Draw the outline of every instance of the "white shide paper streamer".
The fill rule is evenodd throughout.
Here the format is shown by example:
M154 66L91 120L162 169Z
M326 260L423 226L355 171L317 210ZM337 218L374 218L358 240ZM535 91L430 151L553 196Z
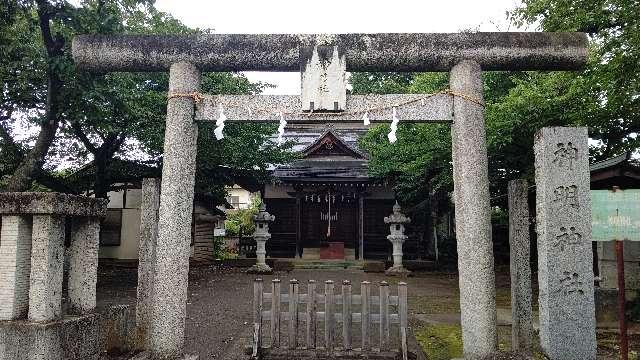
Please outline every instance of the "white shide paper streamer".
M281 145L284 141L283 137L284 133L285 127L287 124L286 119L285 121L283 112L279 112L280 122L279 120L278 134L277 141L278 145Z
M393 109L392 116L392 121L390 126L391 130L388 135L388 139L390 143L395 143L397 140L396 132L398 127L397 127L399 120L397 116L396 110L395 106Z
M223 132L224 127L224 123L227 118L225 114L224 113L224 109L222 105L220 103L219 110L220 114L217 120L216 121L216 127L214 131L214 134L216 138L216 140L220 140L224 137Z

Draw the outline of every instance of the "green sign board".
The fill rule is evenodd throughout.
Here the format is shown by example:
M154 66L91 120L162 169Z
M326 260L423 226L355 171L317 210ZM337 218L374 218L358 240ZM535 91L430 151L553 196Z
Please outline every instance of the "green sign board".
M591 190L592 210L592 241L599 241L624 240L640 241L640 190L636 189L629 190L619 190L615 191L607 190Z

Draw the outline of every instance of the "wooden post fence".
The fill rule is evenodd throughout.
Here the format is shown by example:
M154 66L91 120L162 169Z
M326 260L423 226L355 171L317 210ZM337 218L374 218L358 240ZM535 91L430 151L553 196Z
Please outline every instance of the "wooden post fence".
M261 345L261 330L263 311L263 280L259 278L254 281L254 331L253 336L254 338L252 355L257 358L258 352Z
M316 281L309 280L306 294L301 294L298 280L290 280L288 294L281 294L281 281L277 279L272 280L271 293L264 292L262 279L256 279L254 285L254 325L253 356L257 357L264 342L262 338L262 321L270 321L270 349L281 349L280 326L282 320L288 325L286 349L289 351L318 349L322 351L387 352L396 350L402 353L402 359L407 360L407 284L403 282L398 283L397 295L391 295L389 283L382 281L378 287L378 296L371 296L371 283L365 280L361 283L360 294L353 294L351 281L342 281L341 293L334 294L334 282L330 280L325 282L324 293L317 294ZM361 324L361 348L353 347L354 324ZM398 346L392 346L391 327L397 328ZM342 341L336 339L336 324L342 324ZM324 322L324 331L321 335L318 325L319 320ZM317 337L324 335L324 346L318 344ZM379 339L377 348L372 346ZM271 305L266 310L264 303ZM305 330L305 336L299 332ZM283 303L289 305L282 308Z

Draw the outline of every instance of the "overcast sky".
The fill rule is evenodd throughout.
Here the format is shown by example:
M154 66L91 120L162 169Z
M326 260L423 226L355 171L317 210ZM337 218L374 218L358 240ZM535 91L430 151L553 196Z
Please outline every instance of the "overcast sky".
M399 0L391 1L369 0L235 0L231 1L199 0L156 0L157 9L170 13L188 26L212 29L217 33L370 33L393 32L398 33L453 32L470 29L485 31L513 31L506 20L506 11L511 10L520 4L520 0ZM300 93L300 73L246 73L250 80L270 82L278 87L270 89L264 93L293 95Z

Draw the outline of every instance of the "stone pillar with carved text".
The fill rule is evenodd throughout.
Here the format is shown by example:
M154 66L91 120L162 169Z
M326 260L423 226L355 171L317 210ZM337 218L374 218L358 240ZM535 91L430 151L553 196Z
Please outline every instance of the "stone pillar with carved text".
M454 96L454 122L452 126L452 148L454 187L455 217L460 293L461 321L464 352L466 357L482 357L489 356L497 350L497 341L494 262L491 234L488 169L483 101L483 87L480 64L472 61L463 61L452 68L450 75L450 89L461 96Z
M197 126L194 121L195 99L189 95L199 90L201 77L200 72L193 64L182 62L171 64L169 80L169 96L167 110L159 215L158 234L153 270L154 281L151 304L151 320L148 342L152 355L161 358L177 358L183 355L189 263L197 146Z
M588 155L588 128L556 127L546 127L536 133L534 142L535 162L538 251L539 304L540 320L540 338L542 350L551 359L575 360L596 358L594 290L594 280L592 260L590 179Z

